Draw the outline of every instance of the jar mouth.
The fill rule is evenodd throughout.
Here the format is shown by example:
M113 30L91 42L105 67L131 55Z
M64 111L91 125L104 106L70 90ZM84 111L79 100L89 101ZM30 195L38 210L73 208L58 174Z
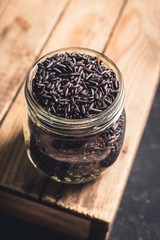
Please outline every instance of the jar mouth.
M60 128L61 129L85 129L93 127L99 127L105 124L107 128L117 121L122 112L123 108L124 100L124 86L122 74L118 68L112 60L103 54L97 51L88 48L74 47L69 47L67 48L62 48L48 53L42 57L38 60L36 62L32 67L29 72L26 79L25 88L25 95L26 103L29 114L32 117L35 113L38 120L42 123L47 123L47 126ZM47 112L39 105L33 96L32 91L32 81L35 75L37 68L38 63L42 62L48 57L50 57L57 53L64 53L66 52L70 53L74 52L83 53L96 57L102 61L104 65L111 69L115 72L116 76L120 83L120 88L115 99L111 105L106 109L100 113L97 114L91 117L80 119L69 119L57 116Z

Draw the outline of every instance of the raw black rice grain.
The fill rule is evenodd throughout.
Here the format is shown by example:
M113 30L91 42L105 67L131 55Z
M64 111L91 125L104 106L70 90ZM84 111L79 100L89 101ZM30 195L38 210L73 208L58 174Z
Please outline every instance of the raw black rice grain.
M56 54L51 57L46 59L44 62L38 63L38 69L33 80L32 85L32 90L33 96L40 105L47 111L54 115L66 118L74 119L83 118L89 117L99 113L108 108L114 101L119 91L120 85L119 81L116 77L115 72L111 69L107 68L102 61L94 57L81 53L67 53L62 54Z

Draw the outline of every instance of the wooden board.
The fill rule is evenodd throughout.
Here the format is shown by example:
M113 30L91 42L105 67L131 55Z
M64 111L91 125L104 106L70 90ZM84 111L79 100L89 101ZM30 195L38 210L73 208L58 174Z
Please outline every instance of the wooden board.
M0 74L1 78L0 80L3 85L0 96L0 122L5 115L15 96L19 88L21 87L25 77L28 70L32 65L48 38L51 32L54 28L60 19L64 10L67 6L68 2L67 0L60 0L62 1L55 0L41 1L37 0L31 1L20 0L12 1L5 7L5 9L0 16L0 40L1 44L0 53L1 59L4 59L1 62Z
M3 10L4 12L6 8L9 3L10 0L7 0L3 1L5 0L0 0L0 16L3 12Z
M43 205L27 199L23 199L12 194L0 191L0 199L1 207L6 210L7 213L13 216L16 216L26 221L28 221L37 225L45 227L48 229L55 230L61 233L69 235L74 237L77 239L82 239L87 240L89 236L90 232L90 221L64 212L56 209L45 206L41 206Z
M25 153L25 148L23 138L22 126L24 111L24 96L23 92L25 88L23 86L20 90L18 95L12 105L10 110L7 115L0 129L0 133L3 139L1 143L2 148L0 173L1 179L1 186L6 187L31 197L39 198L40 192L43 191L43 185L46 180L40 173L36 174L37 172L28 161L27 157ZM68 7L62 17L59 23L60 26L66 24L66 20L66 16L70 16L70 12L74 12L75 19L79 12L80 7L74 0ZM51 51L52 49L49 50L50 47L58 42L62 39L65 41L64 35L59 35L55 36L56 28L55 30L44 47L41 55L45 54L46 50ZM105 0L101 2L101 8L96 12L99 17L108 13L112 10L113 4L107 5ZM82 24L79 18L77 21L71 21L67 23L70 27L70 30L67 28L67 32L76 27L77 26ZM88 10L86 14L91 15L93 9L89 7L92 1L88 1L85 5ZM105 36L106 32L102 33L103 39L103 43L101 40L101 51L105 45L107 40ZM54 182L53 184L56 191L61 185ZM90 26L86 26L92 28L92 31L94 31L94 26L92 26L92 22L89 22ZM29 170L31 177L26 179L26 175ZM117 14L112 21L113 25L116 18L119 13L117 9ZM38 188L34 182L39 182L41 181L44 183L40 183ZM117 1L120 10L122 3L119 1ZM28 191L28 185L32 186L30 191ZM99 38L97 34L95 37L95 43L96 41L96 37ZM85 41L88 37L90 40L90 36L86 36ZM102 11L104 8L108 11ZM15 89L12 90L15 95ZM55 197L51 200L55 201ZM81 34L79 34L80 39L81 38ZM10 150L8 152L8 145ZM97 27L95 26L95 32ZM82 37L84 33L82 31ZM97 44L97 48L100 46ZM99 1L97 0L97 5ZM75 34L73 38L77 35ZM62 33L62 30L59 31ZM96 10L94 6L95 12ZM83 18L84 16L80 16ZM15 116L15 112L17 113ZM33 177L32 175L33 171Z
M70 233L73 237L78 229L79 221L85 229L84 234L78 234L79 239L104 239L106 231L109 232L119 205L133 161L149 112L158 82L160 62L159 60L160 46L159 42L160 36L159 16L160 4L159 0L151 0L147 5L145 0L125 1L116 0L112 1L101 0L63 1L41 1L36 0L27 2L18 0L9 2L0 12L1 24L0 30L1 52L3 59L0 71L3 87L0 92L0 111L2 122L0 129L1 140L0 145L0 204L12 214L30 221L26 211L26 205L37 209L33 214L34 223L38 218L38 224L46 226L48 222L52 229L51 222L54 217L60 217L59 226L65 225L65 234ZM22 84L28 70L36 58L52 50L68 46L79 46L91 48L103 52L116 62L124 76L126 95L125 106L127 117L127 127L124 145L118 160L112 167L108 169L105 175L94 182L78 185L65 185L49 180L34 168L28 160L25 150L22 127L24 103L24 97ZM71 230L65 221L70 221L70 227L74 222L75 228ZM16 205L9 201L12 195ZM22 200L22 207L18 208ZM42 13L46 15L42 19ZM49 215L49 209L53 214ZM8 196L6 192L11 192ZM42 210L41 214L36 214ZM17 211L12 210L16 207Z
M85 47L92 48L96 50L101 52L109 39L115 24L122 10L126 3L126 0L116 0L112 1L100 0L87 0L75 1L73 0L69 5L57 27L53 32L48 41L41 55L43 55L50 51L64 47Z

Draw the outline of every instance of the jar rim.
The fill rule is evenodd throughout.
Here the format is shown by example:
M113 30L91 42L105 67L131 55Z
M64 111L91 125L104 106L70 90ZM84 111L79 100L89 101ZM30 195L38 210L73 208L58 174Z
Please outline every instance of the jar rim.
M38 119L43 120L44 120L51 126L56 124L57 127L63 126L64 129L69 129L70 125L72 129L81 127L79 128L83 129L86 128L90 126L95 126L96 123L101 122L101 120L106 116L110 117L108 116L112 115L111 113L115 111L115 106L119 104L119 108L123 109L124 99L124 84L122 75L120 71L114 62L109 58L102 53L99 52L95 50L89 49L91 48L75 47L69 47L65 48L61 48L50 52L46 54L36 61L29 71L27 75L25 86L25 95L26 103L28 111L32 111L37 113L38 115ZM39 63L45 60L47 57L52 56L57 53L63 53L68 52L70 53L75 51L81 53L83 53L88 54L92 56L96 56L98 59L102 60L103 64L111 69L115 72L117 78L120 82L120 91L118 92L116 97L111 105L106 109L100 113L97 114L91 117L79 119L69 119L57 116L47 112L39 105L33 96L32 91L32 81L37 69L36 68L38 64Z

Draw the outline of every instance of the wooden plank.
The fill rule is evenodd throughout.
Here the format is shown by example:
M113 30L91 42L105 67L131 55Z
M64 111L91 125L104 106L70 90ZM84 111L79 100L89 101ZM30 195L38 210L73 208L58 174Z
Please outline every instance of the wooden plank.
M0 182L0 186L9 188L18 192L22 194L37 197L41 195L39 191L43 191L43 187L46 181L41 174L37 176L37 172L31 165L27 160L27 158L25 154L23 137L22 136L22 125L24 101L23 88L18 95L4 121L1 127L0 132L3 140L0 144L2 150L0 162L1 163L0 174L1 178ZM49 187L51 195L51 199L49 193L43 196L46 202L52 201L52 203L55 203L58 197L59 189L61 189L61 185L53 181L50 181ZM66 17L71 15L71 13L74 9L75 20L79 12L80 7L77 2L73 1L67 10L67 14L63 16L58 26L58 30L60 25L66 24ZM107 11L103 11L104 16L107 24L107 13L109 14L112 9L113 5L108 2L108 4L103 0L103 4L97 14L99 21L101 21L100 16L103 16L101 11L105 5ZM61 39L65 40L64 35L59 36L59 32L57 29L58 33L57 38L53 31L53 33L50 38L47 44L43 50L44 53L52 43L53 45ZM67 22L66 28L70 23L70 31L72 31L72 27L78 26L78 20L80 26L81 22L79 18L77 21ZM107 37L105 32L101 34L103 34L103 42L101 42L101 49L103 49L106 43L109 31ZM87 1L84 7L88 9L89 16L93 10L89 8L91 2ZM99 48L99 44L96 40L97 35L95 37L95 47ZM118 0L117 4L120 10L122 2ZM118 9L116 14L112 20L113 25L118 13ZM94 32L94 26L92 26L92 21L90 21L89 27L92 27ZM28 189L28 185L32 185L30 192ZM30 174L33 177L27 177L28 171ZM105 26L105 22L103 22L103 26ZM71 36L74 38L76 35ZM81 37L80 33L79 35L80 39ZM18 140L18 143L14 143ZM38 181L40 183L38 186ZM82 35L84 34L82 31Z
M3 1L5 0L0 0L0 16L3 12L4 11L5 11L7 5L9 4L10 0L7 0Z
M4 14L1 18L2 27L1 36L1 57L4 59L1 62L1 83L3 80L3 88L1 88L0 100L0 104L5 104L3 110L6 111L9 104L17 90L22 83L28 67L32 64L34 59L41 49L56 22L66 5L67 1L63 0L60 4L57 0L51 1L47 1L47 6L43 10L45 2L41 1L25 2L17 0L12 2L7 8ZM22 126L24 110L24 96L23 89L12 106L12 112L10 112L0 128L1 137L0 148L0 186L5 187L20 194L26 195L33 198L38 198L43 189L46 179L44 176L35 170L28 160L25 149L23 135ZM44 21L41 15L42 13L48 15ZM35 36L35 30L40 23L42 27L38 29ZM34 8L37 11L32 18ZM52 8L56 4L57 8L53 10ZM20 41L15 41L17 37ZM23 28L27 28L28 25L28 29L21 29ZM9 65L9 71L7 70ZM55 194L56 192L56 186L55 188ZM27 51L29 55L26 54Z
M54 230L63 234L67 234L68 235L77 238L75 239L80 239L87 240L89 236L90 230L90 221L55 209L43 205L30 200L24 199L20 197L14 196L11 194L0 191L0 206L2 210L9 214L13 216L15 216L23 220L28 221L35 224L49 229Z
M41 54L42 55L53 50L65 47L87 47L91 48L95 50L102 51L112 31L114 25L121 10L125 4L126 0L113 0L115 1L104 0L98 1L100 0L86 0L76 1L72 0L70 5L69 5L57 27L51 36L47 44Z
M4 12L0 17L1 24L0 27L0 43L1 41L0 55L3 60L1 63L0 73L1 77L0 81L3 86L1 89L0 100L0 121L1 121L8 109L17 91L21 86L29 67L33 64L33 62L41 50L43 46L62 13L66 7L68 0L61 0L63 1L53 0L44 1L40 0L29 1L21 0L10 1Z
M15 103L13 104L12 109L13 112L9 112L7 116L0 129L1 140L0 143L0 186L5 187L15 192L34 198L38 199L43 187L46 182L46 178L32 166L27 157L24 142L22 126L24 110L24 101L22 102L21 98L24 97L22 90L21 94L17 98Z
M151 1L146 4L146 1L137 1L129 1L121 19L117 27L105 52L105 54L110 56L117 64L122 71L125 80L126 94L125 106L127 117L127 125L124 145L118 160L112 167L108 169L104 176L94 182L84 184L78 187L74 185L65 185L61 194L62 197L57 200L57 206L93 218L103 220L108 223L110 228L113 221L122 195L124 190L137 148L139 144L157 86L159 75L159 62L158 55L160 50L158 41L160 32L159 19L160 1ZM45 192L46 195L51 193Z

